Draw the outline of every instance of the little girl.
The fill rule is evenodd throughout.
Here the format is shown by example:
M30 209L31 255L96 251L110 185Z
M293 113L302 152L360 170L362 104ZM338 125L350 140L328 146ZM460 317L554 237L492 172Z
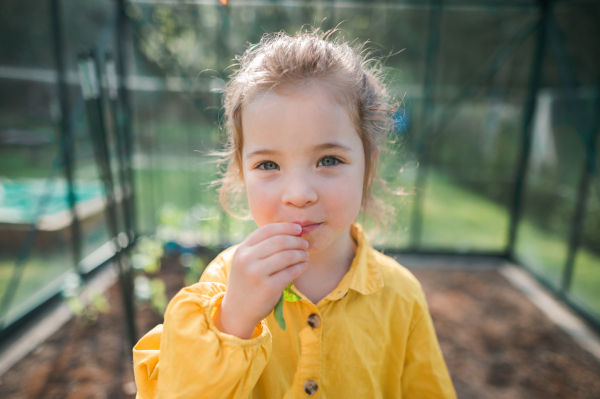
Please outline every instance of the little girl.
M251 215L259 227L240 244L223 251L207 268L199 282L180 291L170 302L163 323L146 334L134 348L134 369L139 399L162 398L269 398L455 398L455 393L441 352L422 289L413 275L392 259L372 249L360 224L355 222L360 210L373 214L378 203L370 192L385 134L389 131L392 108L388 102L384 84L361 50L331 38L332 32L315 31L288 36L283 33L264 37L258 45L250 47L240 60L240 67L227 85L225 99L226 124L230 138L224 155L229 164L220 191L221 204L230 211L237 193L246 194ZM272 312L286 286L293 282L292 289L302 299L284 303L285 331L277 325Z

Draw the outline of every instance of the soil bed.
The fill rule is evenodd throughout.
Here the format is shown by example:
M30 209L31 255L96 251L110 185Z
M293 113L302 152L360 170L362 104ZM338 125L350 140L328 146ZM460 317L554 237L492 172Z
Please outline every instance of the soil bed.
M135 398L135 389L131 357L126 337L126 331L120 286L116 284L103 294L110 305L110 312L100 315L95 325L84 325L80 319L73 318L60 329L2 376L0 380L0 398L13 399L125 399ZM184 271L174 258L163 258L161 270L158 275L165 282L167 298L171 299L184 284ZM138 305L136 315L137 334L144 334L164 319L147 305Z
M417 269L412 271L421 283L426 294L440 343L459 398L465 399L486 398L526 399L545 398L600 398L600 363L590 354L577 345L569 336L554 324L522 294L505 280L496 270L433 270Z
M413 269L414 273L422 284L427 297L439 340L459 398L465 399L478 398L600 398L600 365L594 357L576 345L572 339L550 321L495 270L437 270ZM119 288L115 285L105 294L111 306L110 312L102 315L94 326L84 326L76 319L72 320L0 378L0 398L61 398L75 399L102 398L119 399L131 398L133 376L130 357L126 348L127 344ZM160 275L167 285L167 295L170 299L183 285L183 269L174 258L165 259ZM137 314L138 331L141 335L163 321L150 307L139 307Z

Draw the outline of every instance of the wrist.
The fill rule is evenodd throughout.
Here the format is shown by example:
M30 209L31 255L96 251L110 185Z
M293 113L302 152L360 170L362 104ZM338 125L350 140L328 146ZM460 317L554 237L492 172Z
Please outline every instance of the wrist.
M258 322L248 320L241 315L238 315L229 307L225 296L215 312L212 318L213 323L218 330L224 333L235 336L241 339L248 339L252 338L256 326Z

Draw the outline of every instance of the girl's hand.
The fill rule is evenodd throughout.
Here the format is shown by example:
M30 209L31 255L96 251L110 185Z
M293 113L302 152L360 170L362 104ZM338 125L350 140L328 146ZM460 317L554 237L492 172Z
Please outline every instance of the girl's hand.
M226 292L221 304L213 316L213 320L216 326L220 331L245 339L251 338L258 322L268 316L278 302L284 288L306 270L308 257L308 242L299 236L302 231L301 226L291 223L273 223L261 227L248 236L237 248L233 258Z

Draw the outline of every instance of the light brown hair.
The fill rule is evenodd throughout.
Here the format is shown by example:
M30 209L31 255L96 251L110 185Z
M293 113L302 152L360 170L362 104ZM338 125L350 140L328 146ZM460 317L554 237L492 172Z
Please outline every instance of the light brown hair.
M249 219L250 215L242 216L236 215L237 205L245 193L242 163L242 152L244 140L242 125L242 110L256 95L271 90L278 90L315 82L326 89L343 105L347 107L364 148L365 168L361 209L364 213L374 217L378 226L386 211L386 205L370 191L385 140L393 125L393 113L397 109L392 104L383 80L383 67L380 61L371 57L372 53L365 47L366 43L353 46L332 36L340 30L334 29L325 32L314 28L310 31L302 30L291 37L284 32L264 35L258 44L250 45L243 55L236 57L239 67L232 75L224 91L224 124L227 134L227 140L224 150L211 153L218 156L222 169L222 178L212 183L219 185L219 201L224 210L231 215L243 219Z

